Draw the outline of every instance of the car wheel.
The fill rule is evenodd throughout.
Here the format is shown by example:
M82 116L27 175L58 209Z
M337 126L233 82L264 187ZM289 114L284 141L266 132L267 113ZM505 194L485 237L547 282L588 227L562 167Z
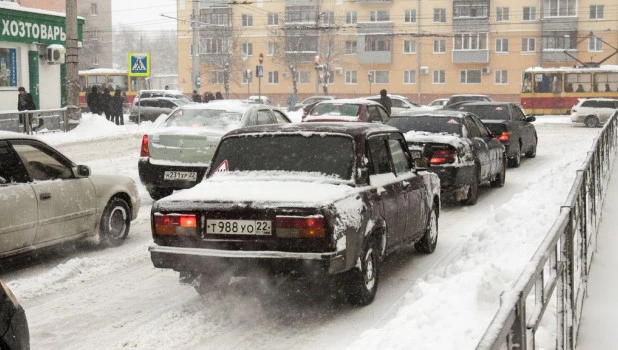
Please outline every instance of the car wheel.
M148 192L150 196L153 200L158 200L165 197L170 195L173 193L173 189L167 188L158 188L155 187L151 188L147 188Z
M490 183L492 187L503 187L505 183L506 169L506 156L503 156L503 158L501 170L498 174L496 174L494 179Z
M360 259L360 269L357 267L352 268L348 273L345 285L347 300L353 305L362 306L369 305L374 299L377 291L379 278L379 253L378 246L375 239L371 239L367 242Z
M118 246L124 241L128 234L130 228L131 216L131 212L129 206L125 200L118 197L114 197L109 201L104 210L101 218L100 227L100 243L105 246Z
M438 222L437 209L434 203L431 210L427 229L422 237L419 241L415 243L414 247L418 252L426 254L430 254L434 252L437 245L438 233Z
M475 173L474 177L471 182L470 182L466 199L463 200L463 204L468 205L474 205L476 204L478 200L479 180L480 176L479 175L479 171L475 169Z
M521 144L518 142L517 141L516 148L516 155L513 157L509 158L509 166L512 167L519 167L521 163Z
M532 146L531 150L530 150L524 154L528 158L534 158L536 157L536 153L538 141L538 139L539 138L535 137L534 143Z
M598 127L600 123L599 124L599 119L595 116L587 116L584 122L586 126L591 128L596 127Z

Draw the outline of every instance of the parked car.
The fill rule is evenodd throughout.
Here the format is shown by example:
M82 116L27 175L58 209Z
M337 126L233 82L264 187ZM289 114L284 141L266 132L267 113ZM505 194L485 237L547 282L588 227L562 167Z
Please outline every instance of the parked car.
M29 329L25 311L17 299L5 283L0 280L0 349L14 350L23 349L30 349Z
M156 245L149 248L154 267L180 271L181 281L192 283L200 294L220 283L226 285L231 276L264 276L255 269L272 274L297 275L319 278L332 277L334 284L341 281L349 302L358 305L366 305L372 302L378 288L381 261L389 253L405 245L413 244L420 253L433 253L437 243L440 206L439 181L435 174L415 168L402 134L394 128L371 123L298 123L289 125L266 125L235 130L224 136L216 151L207 178L194 188L173 194L154 203L151 213L153 239Z
M178 90L140 90L136 96L134 102L140 99L145 98L149 98L164 97L183 100L187 103L194 102L190 98L185 95L182 91Z
M315 96L311 96L296 104L290 111L296 111L308 105L314 104L318 102L335 99L335 97L333 96L321 95L317 95Z
M133 122L154 121L162 115L167 115L175 109L179 107L192 102L186 102L186 100L169 97L152 97L150 98L142 98L132 104L129 113L129 120Z
M316 104L309 112L302 121L305 122L328 121L366 122L384 123L391 118L385 108L379 103L373 101L362 99L337 99L335 100L323 101Z
M522 152L529 158L534 158L536 154L538 139L535 127L532 123L537 119L532 116L526 116L520 106L514 103L494 102L471 102L463 104L459 109L473 113L480 118L480 119L505 147L509 166L516 167L520 166Z
M425 106L433 109L440 109L444 108L444 107L448 101L448 98L439 98L434 100Z
M84 165L77 165L55 149L35 137L14 133L2 132L0 136L0 198L9 199L0 201L0 258L10 256L64 242L99 235L101 245L112 246L121 244L129 232L130 222L137 217L140 201L135 182L129 177L118 175L91 174L89 167Z
M423 157L429 159L429 170L437 174L440 178L442 190L454 196L455 200L468 205L475 205L478 199L478 187L487 183L494 187L501 187L505 184L506 166L507 161L504 147L478 118L471 113L463 111L437 110L429 112L419 112L392 118L386 124L397 128L403 132L409 148L414 158Z
M450 109L455 110L459 108L463 103L478 101L483 101L492 102L493 100L492 98L486 95L472 94L459 94L457 95L452 95L444 105L443 109Z
M387 96L391 98L392 103L391 112L391 116L395 116L402 112L407 111L413 111L428 110L428 108L412 102L407 98L403 96L399 95L394 95L388 94ZM363 99L369 100L380 103L380 95L372 95L374 96L363 97Z
M571 119L573 123L583 123L588 127L597 127L605 123L614 112L618 110L618 100L606 98L591 98L587 99L580 99L578 103L571 109Z
M248 96L250 97L246 100L244 100L244 102L249 103L260 104L269 105L271 104L271 100L267 97L262 95L263 96Z
M170 195L174 190L189 188L200 182L205 173L217 145L222 135L233 129L245 126L265 124L290 123L289 118L280 110L271 106L222 100L216 103L194 104L187 104L177 109L164 121L143 137L138 166L139 177L154 200Z

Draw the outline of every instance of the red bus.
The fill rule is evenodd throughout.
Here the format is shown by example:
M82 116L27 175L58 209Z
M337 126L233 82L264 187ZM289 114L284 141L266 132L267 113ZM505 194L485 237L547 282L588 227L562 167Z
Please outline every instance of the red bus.
M80 107L87 108L86 99L86 95L91 92L92 86L96 86L98 91L102 92L105 87L109 88L112 95L114 90L119 87L126 96L126 102L131 104L137 93L141 90L148 89L148 82L146 77L132 77L128 75L127 71L121 70L101 68L79 71L80 90L79 97Z
M524 70L521 98L521 105L529 115L543 115L554 114L558 115L569 114L572 107L577 104L579 99L595 97L612 98L618 98L618 65L604 65L597 67L568 67L548 68L534 67Z

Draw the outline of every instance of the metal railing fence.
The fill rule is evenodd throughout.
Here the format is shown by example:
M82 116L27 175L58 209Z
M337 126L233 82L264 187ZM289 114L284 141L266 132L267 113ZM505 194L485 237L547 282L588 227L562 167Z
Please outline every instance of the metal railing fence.
M67 108L27 111L0 111L0 130L31 134L44 130L50 132L61 131L65 132L70 130ZM40 124L41 128L37 128Z

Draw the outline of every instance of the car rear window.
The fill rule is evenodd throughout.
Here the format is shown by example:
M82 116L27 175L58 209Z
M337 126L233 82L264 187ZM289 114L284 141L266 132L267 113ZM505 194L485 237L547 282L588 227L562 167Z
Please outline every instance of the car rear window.
M213 169L217 169L222 162L227 161L228 171L279 171L319 173L347 180L351 179L355 153L352 138L344 135L305 134L301 135L280 135L264 134L257 136L253 135L227 138L220 143L217 153L212 162Z
M179 109L160 125L164 127L211 127L216 129L227 130L241 126L242 113L223 110L209 109Z
M468 111L476 115L481 119L492 120L509 120L509 111L508 106L500 105L499 106L493 105L464 105L458 109Z
M360 110L360 105L356 104L352 104L344 103L340 104L338 103L322 103L315 106L311 111L311 116L335 116L358 117Z
M406 133L410 131L414 131L434 133L441 133L459 135L461 136L461 119L456 117L446 117L429 115L427 116L399 117L391 118L386 124L398 128L402 133Z

